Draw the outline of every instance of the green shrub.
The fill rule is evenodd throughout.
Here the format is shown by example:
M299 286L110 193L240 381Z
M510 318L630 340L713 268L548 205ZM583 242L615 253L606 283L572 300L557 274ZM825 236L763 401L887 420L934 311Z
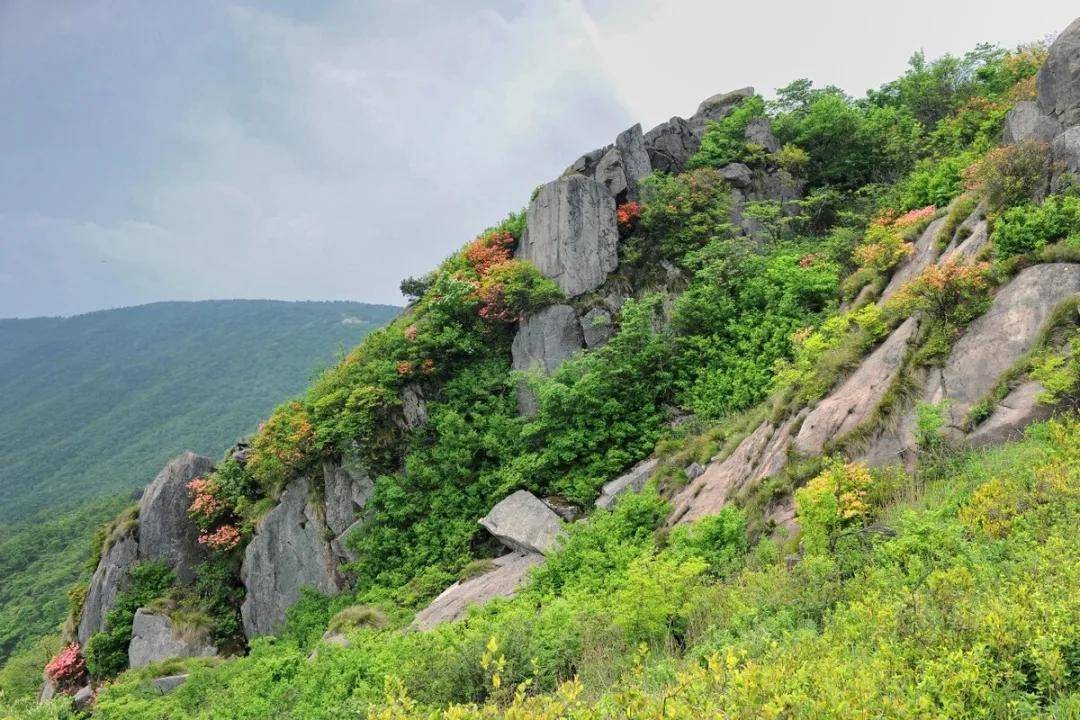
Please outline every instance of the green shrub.
M136 610L149 604L166 593L174 581L174 574L164 563L157 561L145 561L132 566L130 584L127 589L119 593L104 620L104 628L90 637L84 650L88 670L95 679L100 680L114 677L128 667L128 648L131 638L132 624Z
M331 618L328 624L328 631L335 633L341 633L354 628L362 627L378 629L384 627L389 622L386 614L376 608L365 605L353 605L338 612Z
M718 122L710 122L702 138L699 150L690 160L690 168L713 167L721 167L733 162L741 162L747 160L748 150L745 135L746 128L752 119L765 116L765 103L761 97L756 95L743 101L732 110L730 114Z
M1052 196L1040 205L1029 203L1006 209L994 223L993 242L999 257L1006 258L1016 255L1031 253L1062 239L1072 245L1080 244L1080 198L1069 196Z

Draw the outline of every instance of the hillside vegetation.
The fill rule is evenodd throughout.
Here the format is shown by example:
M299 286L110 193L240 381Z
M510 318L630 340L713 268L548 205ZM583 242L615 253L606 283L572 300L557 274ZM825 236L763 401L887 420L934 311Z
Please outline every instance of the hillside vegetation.
M948 401L923 400L927 378L940 377L975 324L1030 266L1049 267L1080 289L1080 202L1074 186L1049 164L1046 142L1000 144L1006 112L1030 98L1048 48L1036 45L1009 52L989 46L931 62L916 54L904 76L859 99L799 79L771 100L738 92L723 96L724 116L705 125L697 152L670 172L656 165L634 198L576 176L540 187L528 209L483 232L429 275L404 282L412 306L271 414L244 455L227 454L212 471L190 480L188 516L212 555L185 585L166 557L139 557L109 614L85 643L69 645L49 666L62 691L96 684L93 718L134 720L169 718L804 718L1075 717L1080 710L1080 425L1072 413L1080 387L1077 291L1055 301L1024 352L959 419ZM453 583L486 576L502 557L501 531L484 532L476 521L517 490L589 513L586 522L555 523L562 538L540 549L523 585L451 621L421 630L416 613ZM578 192L579 209L606 190L617 224L618 264L587 290L527 260L545 204ZM301 518L286 539L303 538L317 564L341 541L351 562L328 567L323 593L306 587L275 636L246 626L256 597L251 575L292 507ZM227 651L217 658L178 659L127 670L134 610L148 607ZM894 372L857 391L878 392L857 426L799 445L823 399L896 345ZM1039 382L1038 417L1061 411L1015 443L976 452L964 443L1021 381ZM554 315L598 318L584 333L606 330L606 338L538 369L517 367L529 323ZM334 505L330 481L358 464L371 487L358 520L340 535L322 523ZM730 461L742 472L739 490L688 514L685 487ZM622 495L610 510L593 504L608 482L650 455L657 461L642 492ZM911 412L914 445L878 464L864 455ZM753 439L786 441L768 473L750 479ZM66 696L38 707L21 698L17 714L62 718L73 702ZM104 533L115 543L137 538L140 521L127 514ZM938 259L939 251L974 236L979 248ZM164 696L153 682L179 672L184 683ZM613 294L621 300L607 318L596 313ZM71 613L79 618L86 590L75 590ZM754 195L754 183L771 183L776 192ZM932 259L903 275L928 247ZM277 581L275 556L262 571Z

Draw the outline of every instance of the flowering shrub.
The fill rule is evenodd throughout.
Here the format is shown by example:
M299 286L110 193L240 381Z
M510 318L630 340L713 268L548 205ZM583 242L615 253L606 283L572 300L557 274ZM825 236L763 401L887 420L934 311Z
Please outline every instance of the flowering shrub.
M412 373L413 367L412 362L407 360L397 362L396 368L398 375L402 376L406 376Z
M204 532L199 535L198 540L199 543L219 552L234 549L240 542L242 537L240 531L233 525L229 524L225 524L211 532Z
M482 276L492 268L507 262L510 258L513 245L515 241L513 236L507 231L493 230L489 231L475 239L465 250L466 257L478 273Z
M556 302L562 298L562 294L554 283L541 275L534 265L519 260L509 260L490 269L481 279L477 292L481 303L479 314L483 319L509 321L516 321L529 312L546 305Z
M936 206L930 205L898 216L890 209L872 221L865 234L863 242L854 252L854 259L861 267L868 267L883 272L888 270L898 263L912 251L911 238L936 214Z
M418 333L418 329L416 324L412 324L404 330L403 334L406 340L411 342L417 339Z
M1049 144L1044 142L1029 140L1010 145L998 147L990 151L981 159L965 169L963 176L968 189L977 192L986 199L991 210L1012 206L1035 199L1047 185Z
M264 489L282 488L289 479L294 476L305 462L312 458L315 447L314 429L304 405L297 401L292 401L277 408L252 441L252 452L247 464L247 468Z
M937 264L929 266L916 278L908 282L889 300L888 308L907 316L917 311L923 311L936 321L949 324L964 324L982 312L988 295L989 285L987 278L989 267L985 262L969 265L965 264L962 258L955 256Z
M45 674L57 689L66 692L82 687L85 682L87 675L86 663L78 643L72 643L63 648L45 667Z
M214 480L210 478L198 477L189 482L186 486L193 501L188 509L188 514L200 528L205 529L211 526L222 514L227 508L227 503L223 498L220 488Z
M617 221L620 229L626 232L632 230L642 212L642 207L637 201L631 201L618 206L617 211Z

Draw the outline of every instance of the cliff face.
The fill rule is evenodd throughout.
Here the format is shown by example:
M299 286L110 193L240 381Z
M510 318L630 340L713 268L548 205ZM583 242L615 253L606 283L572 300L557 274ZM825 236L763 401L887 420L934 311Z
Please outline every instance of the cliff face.
M780 408L752 427L730 452L686 472L688 484L671 492L670 526L693 522L754 495L765 480L779 476L791 462L830 454L874 466L912 463L919 449L918 407L935 405L944 416L939 431L950 443L977 446L1009 440L1053 409L1037 400L1044 388L1015 366L1042 341L1056 310L1080 298L1080 263L1035 261L999 286L982 314L964 327L943 356L929 364L913 358L926 343L930 320L922 310L899 320L819 400ZM540 187L528 206L514 257L528 262L559 287L564 298L521 317L509 347L509 365L523 373L551 374L569 359L604 346L617 330L624 302L658 289L673 303L688 280L678 267L656 268L640 286L625 271L619 214L648 194L643 180L655 171L679 173L688 169L712 123L724 120L754 97L751 88L707 98L688 120L676 117L645 133L636 125L619 134L612 144L585 154L556 179ZM285 483L275 505L256 520L238 572L246 593L240 609L246 639L278 631L305 586L332 596L348 587L348 563L357 560L346 539L368 522L375 483L361 447L354 454L332 457ZM137 560L164 559L182 584L192 582L192 568L206 556L188 512L187 482L212 471L210 460L189 454L171 462L147 490L140 505L139 524L111 542L96 570L77 633L82 644L98 629ZM490 515L460 520L484 525L486 541L506 548L486 573L449 585L415 621L423 630L463 616L469 606L511 594L560 539L564 521L574 521L584 512L576 504L519 490L508 497L489 497ZM1050 143L1052 163L1045 190L1061 186L1080 166L1080 20L1056 41L1038 78L1038 101L1020 103L1006 116L1004 137L1007 143ZM985 207L979 203L960 214L958 200L949 213L960 215L945 233L946 217L936 218L913 241L912 249L884 278L879 292L867 285L852 306L885 308L904 286L943 260L974 269L992 242ZM780 164L766 161L751 165L732 161L716 169L726 184L734 233L767 243L760 215L746 212L754 203L772 203L780 217L794 213L806 182ZM405 386L395 406L394 432L431 428L424 389L415 382ZM642 489L657 465L652 460L605 484L597 505L611 508L622 493ZM791 492L769 499L765 511L771 529L796 531ZM745 125L741 141L772 154L781 148L766 119L758 117ZM525 384L519 384L519 412L528 417L536 411L536 398ZM248 460L244 452L226 459L242 469ZM145 655L148 634L140 634L139 656Z

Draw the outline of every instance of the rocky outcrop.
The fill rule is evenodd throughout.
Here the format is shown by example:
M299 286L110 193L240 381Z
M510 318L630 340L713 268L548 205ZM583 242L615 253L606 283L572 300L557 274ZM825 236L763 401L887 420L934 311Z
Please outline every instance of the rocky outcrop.
M422 389L418 383L410 383L402 389L402 414L404 421L405 429L413 429L426 424L428 418L426 403Z
M976 259L989 242L988 222L984 219L978 219L970 229L970 234L958 244L955 237L940 259L947 260L956 257L964 259L966 264Z
M193 582L195 566L208 556L198 541L199 531L188 515L191 499L187 486L190 481L212 471L214 463L208 458L187 452L168 463L144 492L139 504L139 558L145 560L158 559L166 563L175 573L181 583Z
M1038 107L1043 113L1056 119L1065 126L1080 124L1080 19L1076 19L1055 41L1051 47L1047 58L1037 77L1038 99Z
M1062 183L1062 177L1068 174L1076 177L1080 170L1080 126L1076 126L1065 131L1055 138L1051 147L1051 157L1054 164L1054 175L1051 190L1057 193Z
M700 147L700 136L685 119L674 117L668 121L657 126L644 134L644 141L652 169L670 173L678 173L686 170L690 159Z
M936 239L945 218L938 218L928 225L913 245L911 254L896 269L882 293L879 303L883 304L906 283L916 277L927 267L937 259L938 252Z
M762 423L735 448L728 457L715 459L702 472L673 498L673 510L668 524L688 523L719 512L729 501L763 479L776 475L786 466L793 431L804 418L805 411L776 425L768 421Z
M918 326L918 322L913 316L900 325L877 349L873 351L841 386L823 400L807 415L795 440L795 449L810 456L821 453L826 443L842 437L865 423L869 419L900 371L911 340Z
M710 97L700 103L695 113L689 120L690 125L696 129L699 134L703 133L709 122L718 122L726 117L740 104L745 100L753 96L755 92L753 87L745 87L736 90L717 94Z
M279 629L287 609L300 598L300 589L305 586L330 595L338 592L343 581L337 571L337 559L327 541L328 530L320 509L311 502L309 482L304 477L291 482L281 497L279 504L267 514L245 551L240 577L246 589L246 596L241 608L245 636L249 638L272 633Z
M744 136L747 142L763 148L768 152L773 153L777 152L780 148L780 142L772 132L770 119L767 117L758 117L750 120L745 130Z
M640 181L651 174L652 168L645 145L644 138L640 124L635 125L619 134L614 145L620 154L624 173L627 183L627 197L632 200L638 198L640 194Z
M215 647L199 636L187 637L175 627L168 616L161 614L155 614L141 608L136 611L132 626L132 637L128 648L129 665L132 669L171 658L198 657L214 656L217 652Z
M344 540L353 530L363 524L364 520L358 517L374 492L374 483L357 457L345 457L338 463L325 462L323 465L325 509L325 519L327 527L334 536L330 547L336 555L344 561L352 562L357 559L355 555L346 545Z
M1055 263L1038 265L1025 269L997 294L987 312L972 323L955 345L941 372L932 375L926 398L929 402L940 402L947 399L951 426L961 428L971 407L988 395L1002 374L1032 347L1044 322L1057 305L1072 294L1080 292L1080 264Z
M596 307L591 309L582 316L580 320L581 328L585 346L589 348L597 347L606 343L614 333L614 327L611 315L606 309Z
M571 298L599 287L616 267L618 235L615 216L615 201L604 186L589 178L573 174L542 186L527 210L525 231L516 253L518 257L532 262L543 275L553 280Z
M510 549L518 552L530 554L534 553L545 554L554 549L563 531L561 522L557 514L530 492L520 489L498 503L492 509L479 523L493 536Z
M967 444L972 447L981 447L1013 441L1022 438L1024 430L1029 424L1046 419L1052 414L1054 409L1052 405L1039 403L1038 396L1045 391L1041 384L1036 381L1028 381L1015 388L1002 400L995 405L992 415L967 436Z
M1060 123L1042 112L1034 101L1022 101L1006 114L1004 125L1003 140L1006 144L1012 144L1020 142L1032 141L1049 143L1060 133L1062 128Z
M735 188L744 189L750 188L753 183L754 177L752 172L749 167L742 163L730 163L720 168L719 173L722 178Z
M508 598L514 596L521 585L527 578L530 569L544 560L543 556L536 553L511 553L494 560L492 569L478 576L451 585L424 609L416 615L414 625L421 630L429 630L440 624L460 619L466 616L469 607L483 604L496 597Z
M527 318L521 323L519 330L512 343L513 368L520 371L533 370L552 372L565 360L584 347L583 329L573 308L567 305L553 305L543 309Z
M650 459L637 464L625 474L603 485L600 495L595 502L596 507L608 510L612 509L619 497L628 492L640 492L658 466L658 459Z
M92 577L77 631L77 640L83 647L93 634L103 629L105 616L115 603L116 597L128 585L130 568L138 559L139 542L134 529L114 540L104 553Z

